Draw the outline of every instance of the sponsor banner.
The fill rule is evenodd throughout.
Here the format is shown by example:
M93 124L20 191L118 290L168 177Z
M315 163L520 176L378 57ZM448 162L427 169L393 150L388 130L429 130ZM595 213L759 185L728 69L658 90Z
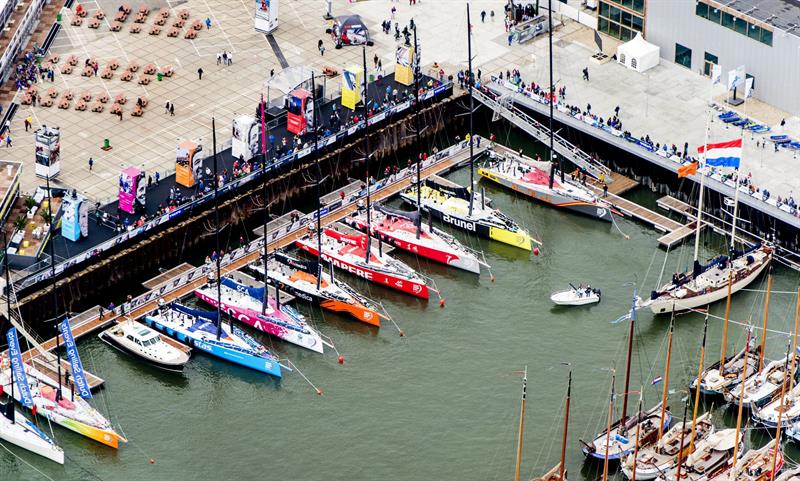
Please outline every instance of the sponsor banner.
M33 400L27 380L18 339L17 331L15 327L11 327L6 334L8 345L8 349L12 372L14 377L14 381L18 390L20 403L24 406L29 408L33 406Z
M72 333L68 319L65 318L59 325L59 330L62 335L67 356L70 362L72 373L73 383L80 396L85 399L91 399L92 397L90 389L84 373L82 365Z

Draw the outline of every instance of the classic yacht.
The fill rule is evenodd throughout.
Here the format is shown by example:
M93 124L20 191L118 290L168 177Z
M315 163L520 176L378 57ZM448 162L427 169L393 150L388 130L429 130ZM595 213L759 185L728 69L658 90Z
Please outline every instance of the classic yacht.
M167 341L156 331L136 321L126 320L100 333L97 337L115 348L144 360L155 367L170 371L182 371L190 356L191 348L180 349Z

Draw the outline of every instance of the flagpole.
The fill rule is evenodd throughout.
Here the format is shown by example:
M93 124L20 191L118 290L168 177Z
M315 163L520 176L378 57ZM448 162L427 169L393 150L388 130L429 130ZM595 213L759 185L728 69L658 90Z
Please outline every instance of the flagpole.
M739 163L739 166L735 168L735 185L734 206L732 224L731 234L730 249L733 250L735 246L735 241L736 227L738 212L738 201L740 189L740 170L744 149L744 138L745 124L742 125L740 136L742 143L742 152ZM747 120L747 98L748 100L747 80L745 74L745 91L744 106L743 110L744 120Z

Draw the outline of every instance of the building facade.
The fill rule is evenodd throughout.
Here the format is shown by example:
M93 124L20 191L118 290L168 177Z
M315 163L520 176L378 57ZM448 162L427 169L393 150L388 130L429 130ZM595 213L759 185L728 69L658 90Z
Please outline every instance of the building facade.
M645 32L646 4L646 0L601 0L598 4L598 30L603 33L625 41L629 40L636 36L636 32Z
M691 70L701 75L710 76L713 64L720 64L722 71L722 83L726 82L729 71L744 65L748 76L753 78L754 91L753 96L790 113L800 114L800 96L795 91L795 86L800 84L800 4L791 0L741 0L727 1L725 5L714 0L642 0L643 5L633 0L603 0L598 11L598 30L624 40L628 34L623 32L623 12L640 15L643 34L648 42L659 45L661 57ZM621 22L613 27L606 26L617 19ZM606 4L607 15L603 15L602 4Z

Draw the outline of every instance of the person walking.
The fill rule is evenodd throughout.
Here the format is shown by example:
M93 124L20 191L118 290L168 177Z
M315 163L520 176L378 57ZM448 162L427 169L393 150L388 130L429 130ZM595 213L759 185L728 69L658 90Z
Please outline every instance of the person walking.
M607 198L608 191L608 187L607 184L604 183L603 186L603 197L606 198Z
M170 104L170 116L174 116L175 114L174 104Z
M94 162L92 157L91 156L88 160L89 171L92 172L93 168Z
M25 117L24 122L25 131L28 132L30 127L30 123L27 117L26 119Z
M197 72L198 74L198 80L202 80L202 76L204 72L202 68L198 68Z
M205 24L207 28L207 30L211 28L212 21L211 20L211 19L207 17L205 20Z
M6 148L8 148L12 147L12 138L9 132L6 137Z
M158 186L159 184L160 178L160 174L159 172L155 172L154 176L155 178L155 185Z
M588 67L585 67L583 70L583 80L588 81L589 81L589 72Z
M485 24L486 12L484 9L480 14L481 18L481 22Z
M320 39L318 42L318 49L320 53L321 56L324 56L325 49L324 45L323 40Z
M170 108L171 104L170 101L167 101L165 105L165 114L168 114L170 112Z

